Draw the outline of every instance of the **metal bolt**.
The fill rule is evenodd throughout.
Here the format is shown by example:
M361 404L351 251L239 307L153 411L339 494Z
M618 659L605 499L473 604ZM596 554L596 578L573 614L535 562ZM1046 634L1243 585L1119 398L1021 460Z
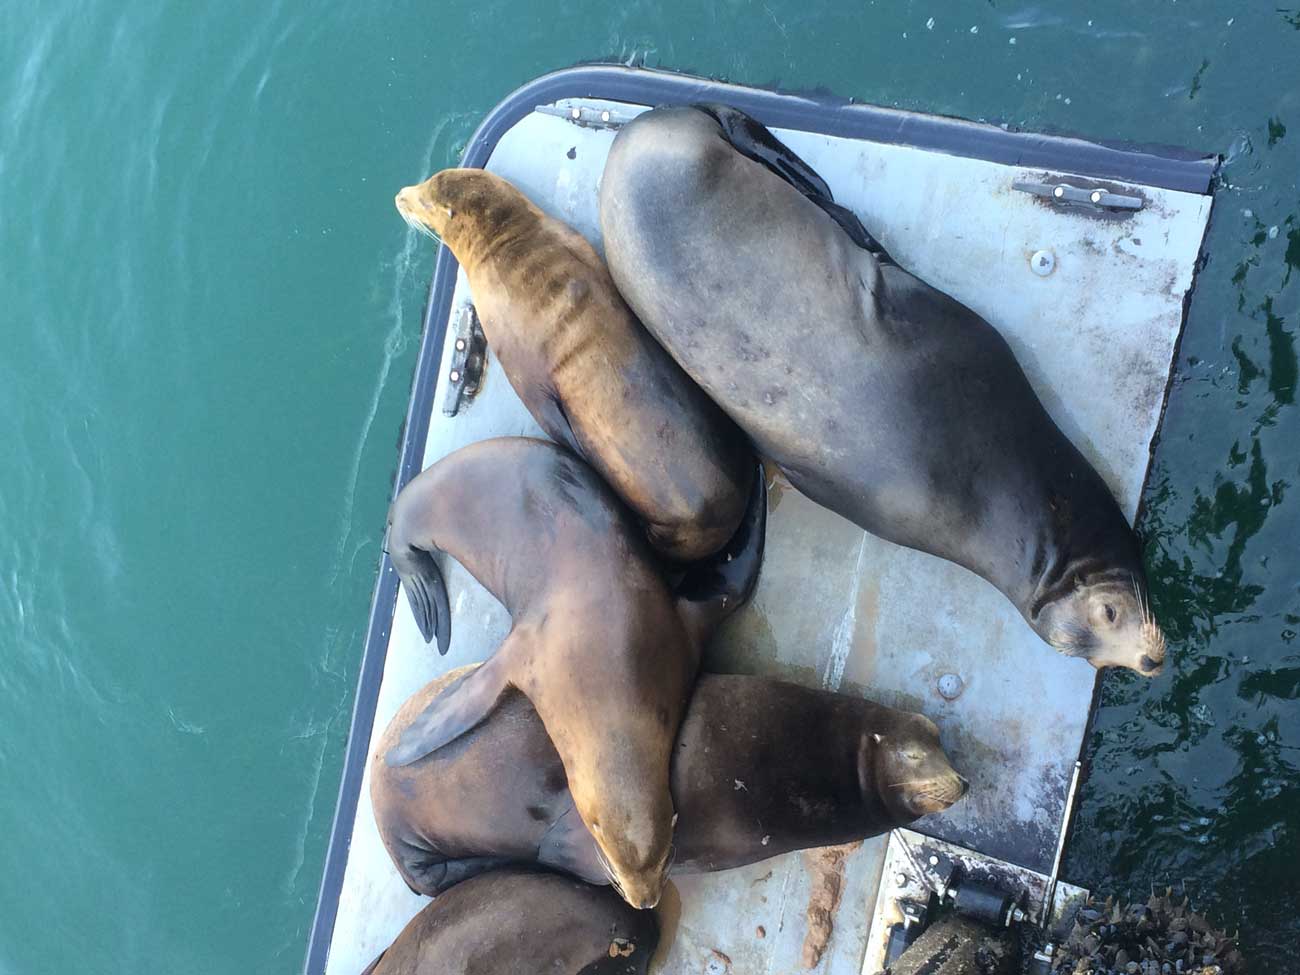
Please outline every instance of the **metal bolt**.
M1010 917L1011 921L1015 923L1023 922L1026 919L1027 915L1024 910L1019 907L1014 907L1011 912Z
M1065 190L1063 186L1056 186L1053 191L1053 196L1058 199L1060 199L1064 197Z
M450 381L454 383L459 382L460 378L460 372L457 370L452 370L449 375Z
M573 107L570 113L572 119L576 120L580 119L581 115L581 110L577 107Z
M906 874L900 872L896 875L895 880L896 886L901 887L907 886L908 878Z
M964 689L964 682L958 674L947 673L942 675L938 681L938 689L941 696L950 701L959 697Z
M455 345L456 351L464 351L466 347L466 342L462 339L457 339Z
M1090 194L1090 199L1093 204L1099 204L1102 199L1102 194L1100 190L1095 190Z
M931 855L929 858L929 863L931 867L937 867L940 862L938 855Z
M1032 271L1037 275L1043 277L1050 275L1054 271L1055 259L1051 251L1047 250L1039 250L1034 252L1030 259L1030 266Z
M609 111L602 111L601 118L602 122L609 122L611 117Z

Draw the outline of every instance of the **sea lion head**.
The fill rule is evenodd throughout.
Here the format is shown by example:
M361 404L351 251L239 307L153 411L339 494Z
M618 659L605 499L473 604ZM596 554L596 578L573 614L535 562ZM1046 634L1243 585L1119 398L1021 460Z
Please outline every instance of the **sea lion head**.
M672 864L674 827L677 820L668 788L648 789L644 781L628 782L625 775L587 777L570 775L570 789L577 809L595 841L597 856L612 885L632 907L647 910L657 905ZM578 783L606 783L601 794L586 795ZM622 768L639 768L645 765L629 764Z
M1166 638L1152 615L1144 588L1136 579L1122 580L1107 578L1090 582L1080 581L1070 593L1046 605L1041 613L1038 627L1051 645L1064 654L1086 658L1094 667L1123 666L1149 677L1161 673L1166 653Z
M901 822L908 822L922 816L943 811L965 795L970 783L952 767L940 743L939 730L933 721L918 713L894 712L896 719L885 731L863 734L859 749L859 779L864 791L874 790Z
M409 226L421 233L442 241L464 262L476 241L503 236L523 212L530 212L530 208L520 206L524 196L504 179L482 169L452 168L438 172L422 183L402 189L394 200L399 213Z

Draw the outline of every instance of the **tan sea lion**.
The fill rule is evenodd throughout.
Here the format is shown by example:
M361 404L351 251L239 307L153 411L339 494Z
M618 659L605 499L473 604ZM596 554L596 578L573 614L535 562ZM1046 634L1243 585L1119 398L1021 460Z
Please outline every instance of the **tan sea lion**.
M485 335L517 394L547 434L587 460L645 525L652 547L672 560L693 561L718 552L737 528L746 506L753 461L745 438L635 319L616 289L600 256L580 233L539 209L505 179L481 169L448 169L398 193L396 207L410 226L441 239L465 270Z
M674 816L669 787L669 758L705 641L718 622L749 598L761 563L766 497L758 464L750 506L730 549L691 569L673 593L634 519L593 470L563 447L536 439L502 438L471 444L441 459L406 486L392 506L389 554L417 611L445 613L446 596L433 552L442 551L455 558L509 610L514 627L494 655L481 667L455 680L416 716L385 756L389 765L407 765L450 743L486 718L512 686L530 698L560 757L577 812L593 834L607 876L633 906L648 907L657 903L668 865ZM427 624L449 637L445 619L431 619Z
M946 808L966 793L967 783L949 764L930 719L858 698L760 677L700 674L676 739L669 783L677 816L672 873L719 870L748 864L790 851L862 840ZM594 840L575 810L560 758L535 710L521 693L509 692L488 719L452 743L412 764L392 768L382 758L414 720L463 670L441 677L407 700L377 742L370 763L371 799L380 836L404 880L414 891L432 896L477 873L514 862L538 862L600 884L607 881Z
M634 910L606 889L552 873L517 868L488 873L468 881L424 907L362 975L517 975L644 975L659 940L654 913Z
M898 266L807 164L750 117L726 106L655 108L624 126L613 142L601 183L600 215L606 259L619 289L639 318L681 365L808 497L885 539L951 560L979 574L1007 596L1041 638L1065 654L1084 657L1096 667L1121 665L1150 676L1161 670L1166 642L1151 613L1139 541L1103 479L1049 417L1002 336L982 317Z

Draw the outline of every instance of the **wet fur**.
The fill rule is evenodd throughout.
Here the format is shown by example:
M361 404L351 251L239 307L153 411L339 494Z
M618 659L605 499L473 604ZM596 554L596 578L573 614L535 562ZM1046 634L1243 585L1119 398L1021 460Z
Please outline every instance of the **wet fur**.
M609 891L554 874L517 868L496 871L467 881L425 907L405 927L390 947L365 970L368 975L501 975L505 973L544 972L553 975L644 975L658 943L657 923L652 912L632 910Z
M742 515L745 531L725 569L703 575L717 584L712 599L699 590L679 599L669 588L637 525L592 469L560 446L528 438L500 438L471 444L443 458L407 485L393 505L388 549L405 588L411 580L406 571L440 551L457 559L510 613L513 629L486 665L455 680L408 721L397 741L385 743L384 764L400 769L459 746L459 739L505 704L515 689L528 697L559 753L575 806L588 827L604 830L600 843L628 895L640 903L656 899L671 846L673 809L668 784L672 744L694 679L702 645L717 624L744 601L756 580L762 552L762 492Z
M1062 603L1116 576L1132 577L1143 601L1146 587L1138 541L1104 481L1046 413L1003 337L976 313L899 267L832 210L802 160L770 136L709 109L669 108L647 112L619 130L601 184L600 214L607 262L620 290L646 326L802 493L884 539L945 558L978 573L1006 595L1040 636L1051 643ZM1083 656L1138 668L1144 655L1164 654L1154 622L1109 641L1103 660L1075 634L1067 642Z
M843 695L759 677L701 675L676 738L670 782L677 822L671 868L685 873L741 866L789 851L858 840L907 823L959 800L966 786L941 749L936 728L923 717ZM608 882L612 875L592 837L576 816L560 758L528 700L514 691L473 731L411 766L391 767L382 758L415 717L464 671L454 671L429 685L402 706L376 745L370 768L371 796L380 835L404 879L415 891L432 895L489 864L490 858L543 863L596 883ZM922 761L910 763L904 755L915 751Z
M582 234L540 210L506 180L481 170L447 170L398 195L398 210L409 225L436 238L434 226L465 269L487 340L518 395L548 435L586 459L646 525L651 545L674 561L692 561L714 553L733 535L745 506L752 458L744 437L715 404L711 403L636 320L618 292L601 258Z

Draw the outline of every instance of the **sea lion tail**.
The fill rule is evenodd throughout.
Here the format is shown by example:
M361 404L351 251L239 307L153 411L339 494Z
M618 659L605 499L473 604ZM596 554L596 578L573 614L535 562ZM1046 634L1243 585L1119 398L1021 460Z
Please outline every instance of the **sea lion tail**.
M385 762L390 767L399 767L411 764L451 742L481 723L492 711L509 685L508 651L516 631L512 631L494 655L484 664L448 684L403 731L397 744L385 754Z
M762 461L755 463L755 475L746 510L737 529L725 546L712 556L689 566L674 592L682 613L702 639L708 636L712 629L748 601L757 584L763 559L767 511L767 485Z
M414 617L426 643L436 641L440 655L448 652L450 637L450 610L447 589L439 567L431 552L409 547L400 557L393 560Z

